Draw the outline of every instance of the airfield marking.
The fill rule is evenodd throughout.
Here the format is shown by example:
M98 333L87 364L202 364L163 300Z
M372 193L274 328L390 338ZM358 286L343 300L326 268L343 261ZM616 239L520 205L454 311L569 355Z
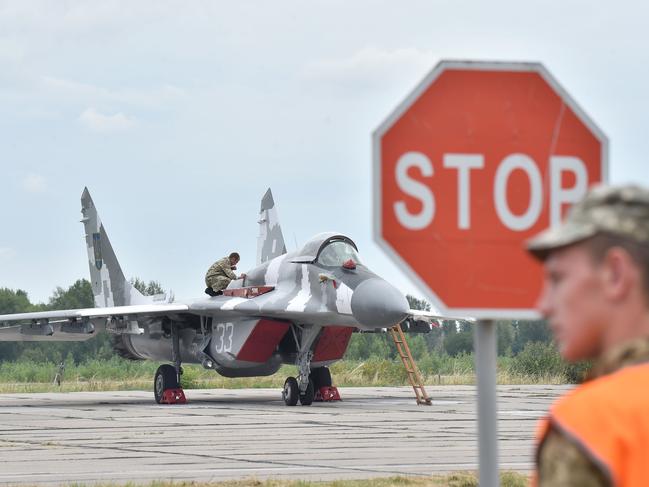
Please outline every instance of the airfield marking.
M219 390L188 390L189 404L182 406L162 406L154 404L152 393L139 391L0 395L0 484L57 484L62 482L143 481L159 479L218 480L248 477L308 479L361 478L396 475L427 475L436 472L477 469L477 437L474 387L469 386L427 386L434 401L432 406L416 406L410 388L342 388L343 401L338 403L316 403L309 407L286 407L277 389ZM528 472L532 467L532 447L536 421L555 398L566 390L567 386L498 386L501 468Z

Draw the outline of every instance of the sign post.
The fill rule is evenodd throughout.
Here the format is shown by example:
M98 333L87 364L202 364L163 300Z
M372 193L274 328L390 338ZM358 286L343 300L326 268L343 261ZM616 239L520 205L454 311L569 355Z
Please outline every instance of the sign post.
M498 464L497 423L496 367L497 351L497 337L495 321L489 320L480 320L474 328L475 356L475 366L477 378L478 418L479 453L479 472L480 486L499 486Z
M548 227L558 224L568 207L583 198L589 186L607 179L607 138L543 66L537 63L509 63L441 61L373 133L374 239L385 252L417 285L443 316L475 318L479 320L475 330L476 368L478 378L481 486L497 485L497 465L495 379L496 338L495 319L538 319L534 306L542 283L541 266L524 251L524 241Z

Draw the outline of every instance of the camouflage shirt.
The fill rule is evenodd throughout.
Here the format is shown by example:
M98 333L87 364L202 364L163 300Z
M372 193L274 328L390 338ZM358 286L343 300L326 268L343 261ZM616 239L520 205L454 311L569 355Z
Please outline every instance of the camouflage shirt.
M607 475L592 462L590 458L575 441L553 426L552 425L537 453L539 487L556 486L585 486L602 487L611 485ZM631 341L604 354L593 367L589 375L589 379L600 377L614 372L626 366L649 361L649 338L644 338Z
M211 278L216 277L226 277L233 280L238 276L233 272L229 257L225 257L215 262L208 270L205 277L206 281Z

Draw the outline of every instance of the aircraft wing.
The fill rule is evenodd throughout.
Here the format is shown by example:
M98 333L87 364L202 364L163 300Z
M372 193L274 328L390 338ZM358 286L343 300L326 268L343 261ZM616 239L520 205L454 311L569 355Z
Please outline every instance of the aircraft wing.
M414 309L409 309L409 315L408 319L412 319L415 321L424 321L428 323L435 323L440 320L449 319L448 317L444 317L436 313L429 311L418 310Z
M408 316L400 323L402 330L407 333L428 333L434 328L440 327L442 322L446 318L436 313L429 311L425 311L413 309L408 310Z
M426 332L431 330L435 327L440 327L443 321L451 320L452 321L476 321L472 318L444 316L438 313L434 312L435 310L428 311L411 309L409 311L409 315L402 324L402 330L418 333L416 332Z
M0 315L0 323L18 321L47 320L50 322L55 322L66 321L71 319L94 318L117 316L130 316L134 318L139 315L149 315L181 312L189 309L188 305L182 304L148 304L146 305L136 305L109 307L66 310L58 310Z
M0 341L84 341L94 337L94 332L106 329L106 323L112 318L134 320L145 319L149 317L187 312L189 306L185 304L172 304L151 304L65 310L58 310L0 315L0 324L7 323L19 323L15 325L0 327Z
M240 317L255 317L274 316L271 312L261 309L254 299L221 296L213 298L198 300L190 304L176 303L155 303L134 305L34 312L0 315L0 342L7 341L84 341L93 337L95 331L105 330L138 334L144 332L139 327L138 322L145 322L150 319L168 316L181 323L188 315L197 316L207 316L218 319L230 319ZM16 323L11 326L2 326L10 323Z

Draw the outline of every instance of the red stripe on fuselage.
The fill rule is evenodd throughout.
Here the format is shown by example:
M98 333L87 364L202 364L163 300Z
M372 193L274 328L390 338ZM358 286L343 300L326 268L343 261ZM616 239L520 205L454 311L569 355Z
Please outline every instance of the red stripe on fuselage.
M317 343L313 358L314 362L337 360L342 358L348 346L354 327L338 327L330 326L325 327Z
M246 341L237 355L237 360L260 363L264 363L269 359L290 326L285 322L265 319L261 319L255 326Z

